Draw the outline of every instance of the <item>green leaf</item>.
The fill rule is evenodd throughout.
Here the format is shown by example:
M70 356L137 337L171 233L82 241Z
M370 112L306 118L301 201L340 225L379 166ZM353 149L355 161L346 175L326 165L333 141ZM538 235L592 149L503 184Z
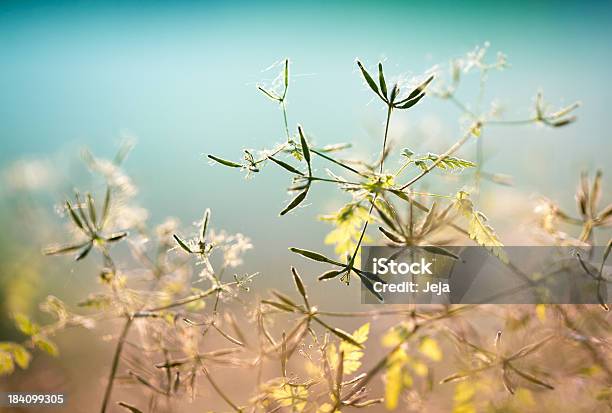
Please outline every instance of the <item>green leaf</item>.
M16 343L12 343L11 351L15 362L20 368L25 369L29 366L31 359L31 354L21 345Z
M443 158L437 165L438 168L444 169L448 168L449 169L465 168L476 167L476 164L470 161L452 156L448 156ZM426 155L426 159L435 162L441 157L436 154L430 153Z
M417 104L425 95L424 93L416 97L403 103L398 103L395 107L398 109L407 109Z
M289 83L289 59L285 59L284 72L284 81L285 91L287 90Z
M93 242L90 241L82 251L75 257L75 261L79 261L85 258L93 248Z
M382 282L386 284L380 277L376 276L372 273L368 273L354 269L354 270L359 277L361 282L379 301L383 302L384 300L382 296L379 292L375 290L374 286L374 282L370 277L374 276L379 278L374 281L379 282Z
M97 216L94 201L91 195L91 194L88 193L86 197L87 199L88 212L89 212L90 219L93 225L95 225L97 221Z
M83 224L81 220L75 212L71 205L69 201L66 201L66 207L68 211L70 216L77 227L84 231L85 231L84 225Z
M307 142L303 133L302 127L298 124L298 130L300 137L300 141L304 158L306 161L308 166L309 174L310 175L312 175L311 168L311 157L309 147Z
M179 238L175 233L173 236L173 237L181 248L186 252L192 254L190 253L194 253L184 241Z
M295 284L298 291L303 298L305 303L309 307L306 289L302 279L301 278L296 269L292 266L291 269L294 281Z
M227 160L217 157L213 155L208 155L208 159L209 158L223 165L230 167L237 168L241 168L243 165Z
M382 63L379 62L378 66L379 78L380 89L383 96L386 97L388 96L387 88L384 76Z
M332 270L325 272L318 277L319 282L320 281L327 280L335 278L346 271L347 270Z
M344 265L327 257L321 254L307 250L292 247L288 249L293 252L315 261L333 264L338 266L342 266Z
M272 161L281 167L292 173L297 174L301 176L305 175L300 171L289 164L283 161L277 159L269 155L268 159Z
M55 255L71 253L78 250L87 245L89 241L84 243L72 245L57 246L53 246L46 248L42 251L44 255Z
M23 333L30 336L37 334L40 329L38 325L30 320L25 314L18 313L13 316L15 323L16 327Z
M120 232L112 234L112 235L107 238L106 237L106 241L111 242L116 242L124 238L128 235L128 232L123 231L125 232Z
M404 100L410 100L423 93L429 84L434 78L433 74L429 78L411 92L410 95Z
M265 89L262 87L258 85L257 88L259 90L263 93L268 97L273 100L277 101L281 101L281 97L278 96L274 93Z
M34 336L33 339L35 346L41 350L54 357L57 357L59 353L57 346L47 338L42 336Z
M400 244L404 242L398 234L393 233L393 232L388 230L383 227L379 226L378 228L387 238L393 242Z
M381 97L378 87L375 82L367 71L359 60L358 59L357 64L358 66L361 71L362 74L367 83L374 92L380 97Z
M399 87L396 83L392 89L389 99L390 102L394 102L396 98L399 93Z
M449 250L442 247L436 246L421 246L420 248L424 249L424 250L433 254L451 257L451 258L455 259L459 259L459 256L450 251Z
M401 154L403 156L409 159L414 155L414 152L411 150L407 148L404 148Z
M305 190L301 192L280 212L281 217L295 208L301 203L304 201L308 192L309 187L307 186Z
M211 213L210 209L206 209L202 220L200 236L200 242L204 243L205 242L207 230L210 219Z

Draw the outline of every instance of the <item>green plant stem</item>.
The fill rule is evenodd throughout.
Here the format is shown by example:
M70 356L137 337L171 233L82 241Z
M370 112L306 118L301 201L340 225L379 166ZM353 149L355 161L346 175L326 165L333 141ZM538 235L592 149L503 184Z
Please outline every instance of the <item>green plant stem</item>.
M287 141L288 143L290 140L290 135L288 125L287 114L285 102L284 97L283 98L280 102L281 107L283 115L284 125Z
M109 402L112 391L115 378L122 352L128 333L134 319L130 316L126 316L126 321L119 337L113 358L110 372L107 385L104 396L101 409L101 413L105 413Z
M381 155L380 166L380 172L382 175L384 164L385 154L389 128L391 115L393 107L389 104L388 107L386 120L385 127L384 137Z
M367 230L368 224L378 195L376 194L371 201L371 205L368 212L368 216L365 222L358 241L354 251L348 264L349 271L347 281L350 280L350 269L353 265L355 261L357 254ZM384 166L385 153L387 140L390 121L392 110L392 106L388 105L387 115L385 124L385 128L380 164L380 173L382 174Z

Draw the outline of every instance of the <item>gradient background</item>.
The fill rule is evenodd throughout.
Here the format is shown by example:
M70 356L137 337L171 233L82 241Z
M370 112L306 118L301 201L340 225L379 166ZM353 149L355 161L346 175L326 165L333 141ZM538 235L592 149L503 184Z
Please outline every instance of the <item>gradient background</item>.
M28 195L38 207L47 212L75 186L86 187L89 178L78 158L79 149L87 146L97 155L111 157L123 135L135 136L138 142L125 167L140 189L139 202L150 210L150 224L160 223L167 216L176 216L186 225L199 218L206 207L213 209L213 226L250 235L256 248L247 255L248 270L263 272L261 285L288 286L288 264L295 261L286 248L290 245L330 252L321 242L330 226L313 222L320 213L330 213L341 204L332 189L320 187L309 199L312 205L281 219L277 216L287 199L287 178L272 167L247 182L238 172L209 165L202 155L210 152L228 159L239 159L243 148L265 149L284 139L280 110L255 89L255 84L276 77L277 69L263 71L272 63L288 57L292 60L288 109L291 128L299 121L318 144L353 142L353 153L374 158L379 151L384 115L361 80L354 62L358 56L371 68L382 59L389 74L417 75L437 64L444 64L487 41L491 42L491 60L499 49L508 55L511 68L491 75L485 101L500 97L510 119L529 117L536 89L543 88L547 100L557 107L581 100L578 123L556 130L532 126L490 129L485 145L489 171L514 175L515 189L496 189L492 198L483 200L483 210L496 205L502 211L489 217L507 239L514 239L513 228L504 221L510 210L531 211L530 194L544 194L573 209L573 193L580 169L607 168L612 147L608 130L612 89L608 86L612 51L610 47L612 7L609 2L452 2L311 2L307 3L273 2L52 2L1 2L0 8L0 173L20 159L44 161L54 172L36 194ZM399 147L442 153L461 134L457 110L447 102L429 98L413 110L395 115L390 132ZM45 261L38 275L37 283L66 297L89 282L52 267L59 261ZM0 189L1 221L5 227L4 244L29 237L12 225L17 192L4 180ZM359 288L344 289L334 285L333 298L321 288L312 293L317 300L342 301L351 306L359 302ZM58 234L48 234L48 238L22 243L32 256ZM457 92L467 100L474 95L473 80ZM473 160L475 148L473 141L461 154ZM609 200L610 178L604 181L604 201ZM9 277L5 267L1 278Z

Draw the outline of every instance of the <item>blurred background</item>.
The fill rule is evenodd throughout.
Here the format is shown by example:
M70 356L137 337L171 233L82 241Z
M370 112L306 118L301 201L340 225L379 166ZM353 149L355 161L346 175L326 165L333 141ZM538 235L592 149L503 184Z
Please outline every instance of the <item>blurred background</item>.
M213 212L213 226L249 236L255 247L245 258L245 270L262 273L252 294L271 286L289 289L288 265L297 262L308 280L315 301L352 309L359 304L359 286L316 288L313 279L320 269L289 254L288 245L332 253L332 247L321 242L331 227L316 217L333 212L347 200L321 185L309 198L309 206L280 219L277 215L289 198L287 177L274 167L247 179L237 171L210 165L204 154L239 160L244 148L268 149L285 139L279 107L256 90L256 84L269 84L277 75L283 58L291 59L291 81L287 106L290 129L300 122L317 145L349 141L353 146L349 153L375 159L380 148L385 113L364 84L354 62L359 57L370 69L383 60L386 72L409 80L489 42L491 62L499 50L507 55L510 66L502 72L490 72L484 99L486 107L493 101L505 108L504 119L523 119L532 115L534 94L541 88L547 101L557 108L581 100L577 123L555 130L532 125L486 130L487 171L513 175L514 187L487 186L480 204L506 243L530 244L528 233L533 195L546 195L573 211L575 188L580 171L608 167L612 146L608 130L612 89L607 86L612 55L610 46L612 8L609 2L430 2L232 2L186 1L163 2L5 1L0 4L0 264L0 340L19 338L8 315L15 311L36 314L37 303L50 292L71 302L96 286L94 264L73 264L67 259L42 257L39 250L52 241L63 241L62 220L54 210L75 187L103 195L103 184L92 179L78 154L86 147L98 156L112 158L122 140L131 139L137 143L123 167L138 188L137 202L148 211L147 222L152 226L176 216L186 229L209 207ZM395 114L390 131L395 147L441 153L463 133L459 112L451 104L431 97L407 113ZM79 387L79 397L99 395L101 374L77 385L81 365L42 356L33 361L39 383ZM94 347L101 352L92 362L104 371L111 349L97 340L101 332L66 334L59 340L61 350L73 360L84 360ZM470 103L477 94L478 76L472 76L456 93ZM19 381L27 389L28 373L19 373L0 382ZM476 146L472 141L460 154L473 161ZM609 200L610 180L604 171L604 200Z

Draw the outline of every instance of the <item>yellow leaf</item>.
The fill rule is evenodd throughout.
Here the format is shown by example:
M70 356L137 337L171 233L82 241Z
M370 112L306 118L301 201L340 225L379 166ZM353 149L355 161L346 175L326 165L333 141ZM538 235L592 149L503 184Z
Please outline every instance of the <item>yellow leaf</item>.
M272 390L271 395L280 406L287 407L292 406L294 412L302 412L306 406L309 393L306 386L283 384Z
M487 224L487 218L482 212L475 210L473 203L470 198L468 193L461 191L456 194L455 206L468 220L468 233L470 238L480 245L484 247L500 259L503 263L508 263L508 257L503 249L503 245L493 228Z
M436 341L429 337L424 337L421 341L419 347L419 351L429 358L434 361L440 361L442 358L442 353Z
M37 336L33 338L34 342L35 345L41 350L54 357L57 357L59 353L57 346L52 342L46 338L41 336Z
M333 406L329 403L325 403L318 407L317 412L318 413L342 413L338 410L333 410Z
M546 306L543 304L537 304L535 308L537 317L541 322L545 322L546 320Z
M427 376L429 370L426 364L421 362L413 362L411 366L415 373L420 376L422 377Z
M404 366L408 358L404 350L398 348L389 358L388 365L385 376L385 405L388 410L393 410L397 408L401 393L404 388Z
M403 325L398 325L389 330L382 338L381 342L383 346L388 347L393 347L397 345L406 338L407 334L407 328Z
M6 375L11 374L14 370L14 364L13 359L10 354L4 351L0 351L0 376L2 375Z
M362 363L360 361L364 354L360 348L346 341L341 341L339 348L339 352L344 352L343 369L344 374L352 374L360 368ZM360 344L367 342L370 327L370 323L366 323L352 333L352 337ZM337 365L337 357L334 363L329 362L335 368Z
M468 381L464 381L458 383L455 388L454 399L454 405L452 413L476 413L476 409L473 403L473 399L476 390L474 385Z
M387 369L386 375L385 392L385 405L388 410L393 410L397 408L399 400L400 395L403 388L402 377L402 365L393 365Z
M39 330L39 326L31 321L26 315L18 313L14 315L14 320L17 328L23 333L29 336L36 334Z
M330 221L335 227L326 237L324 241L327 244L335 245L335 253L342 259L346 258L346 254L352 254L358 242L364 223L370 219L367 208L355 203L349 203L342 207L336 214L323 216L319 219L326 221ZM365 244L371 240L366 235L362 242ZM360 263L356 261L355 266L359 267Z
M520 402L522 406L531 407L536 405L534 404L536 404L531 391L525 388L518 388L515 393L515 398Z
M15 362L20 368L25 369L28 367L31 359L30 353L22 346L13 342L12 351L13 357Z

